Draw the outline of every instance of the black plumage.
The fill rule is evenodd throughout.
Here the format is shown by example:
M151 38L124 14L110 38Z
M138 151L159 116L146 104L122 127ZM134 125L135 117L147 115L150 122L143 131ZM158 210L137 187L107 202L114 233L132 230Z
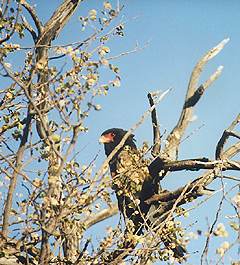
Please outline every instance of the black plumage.
M143 158L143 154L137 149L134 138L134 135L131 134L127 139L123 145L113 157L109 163L109 165L113 181L113 189L115 190L118 202L119 209L123 215L126 223L130 220L132 221L131 228L127 227L127 229L132 229L135 233L139 235L143 233L145 227L152 227L154 222L157 226L161 222L160 218L157 216L156 211L160 204L147 204L146 200L150 198L158 192L158 178L151 173L153 171L149 167L149 161ZM118 128L112 128L103 132L99 140L100 142L104 144L105 153L108 157L114 149L120 142L127 132L125 130ZM183 257L186 251L181 245L174 244L174 247L170 247L171 243L171 239L164 241L165 245L173 250L175 258Z

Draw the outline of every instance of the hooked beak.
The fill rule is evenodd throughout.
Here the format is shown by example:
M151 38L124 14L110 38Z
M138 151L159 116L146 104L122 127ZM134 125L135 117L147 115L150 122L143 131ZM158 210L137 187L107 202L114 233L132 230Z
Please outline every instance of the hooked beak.
M99 139L99 143L102 144L110 142L109 141L109 140L106 136L102 135Z

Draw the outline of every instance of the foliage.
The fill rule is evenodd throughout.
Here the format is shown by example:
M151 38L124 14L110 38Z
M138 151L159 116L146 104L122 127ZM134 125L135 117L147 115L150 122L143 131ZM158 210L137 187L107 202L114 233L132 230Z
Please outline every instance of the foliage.
M159 259L169 262L174 260L171 251L164 246L162 241L174 232L178 234L183 244L187 245L190 239L179 221L172 222L172 216L186 215L186 211L179 206L203 195L203 189L225 170L239 170L239 163L229 159L239 151L239 142L224 152L223 147L228 137L232 136L239 139L239 135L232 130L239 121L239 116L221 138L218 147L218 155L215 161L203 160L182 161L178 161L175 155L188 122L184 122L175 128L166 140L166 147L159 156L161 166L159 173L163 176L172 171L189 169L193 170L211 169L208 175L174 192L163 191L159 193L159 197L153 199L168 201L163 206L161 214L167 217L158 231L154 231L154 238L150 232L141 237L130 232L126 233L121 225L108 228L106 234L99 244L91 247L91 241L85 238L85 231L95 224L117 213L117 207L112 198L111 179L107 171L107 160L97 172L94 168L94 160L84 166L77 158L77 153L73 151L82 135L87 133L88 129L85 122L88 117L102 108L97 102L99 96L107 96L112 87L120 87L121 80L118 67L113 61L121 55L111 56L110 42L117 37L120 42L124 34L125 23L118 18L122 8L120 5L114 6L108 1L103 2L102 10L91 9L87 15L79 17L79 30L84 31L87 38L63 45L52 45L78 6L81 10L81 0L64 0L44 26L32 6L24 0L17 1L2 1L0 12L0 72L2 80L0 94L0 172L2 179L1 184L3 200L2 227L0 246L0 264L36 264L116 264L127 258L133 264L143 264L153 262ZM182 113L188 118L192 115L189 111L196 104L205 90L220 74L220 68L204 84L197 89L198 77L193 75L190 84L195 90L189 94ZM224 225L218 224L215 229L215 223L209 230L204 256L207 252L210 237L228 237ZM236 233L239 229L239 193L230 201L237 214L231 220L231 227ZM226 41L211 51L198 66L200 68L223 48ZM224 242L216 251L221 258L235 243ZM22 58L20 65L12 65L8 62L17 58ZM142 150L143 154L148 156L151 149L145 146ZM158 150L154 149L150 162L154 161ZM153 105L148 113L154 113ZM32 43L27 40L30 35Z

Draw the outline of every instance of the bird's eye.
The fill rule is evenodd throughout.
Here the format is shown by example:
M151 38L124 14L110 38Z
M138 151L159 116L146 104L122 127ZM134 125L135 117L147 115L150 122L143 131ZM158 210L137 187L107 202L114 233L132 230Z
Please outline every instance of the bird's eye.
M113 137L115 137L115 133L112 132L111 135Z

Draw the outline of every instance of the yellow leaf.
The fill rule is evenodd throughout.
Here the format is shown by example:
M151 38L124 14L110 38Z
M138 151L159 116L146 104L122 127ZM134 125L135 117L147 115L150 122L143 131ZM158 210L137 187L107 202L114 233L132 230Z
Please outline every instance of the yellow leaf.
M111 4L107 1L106 0L103 4L104 8L109 10L113 9L112 8Z
M60 142L61 139L59 135L55 134L53 135L52 136L52 141L56 143L59 142Z
M89 11L89 18L92 20L96 20L97 11L94 9L93 9Z

